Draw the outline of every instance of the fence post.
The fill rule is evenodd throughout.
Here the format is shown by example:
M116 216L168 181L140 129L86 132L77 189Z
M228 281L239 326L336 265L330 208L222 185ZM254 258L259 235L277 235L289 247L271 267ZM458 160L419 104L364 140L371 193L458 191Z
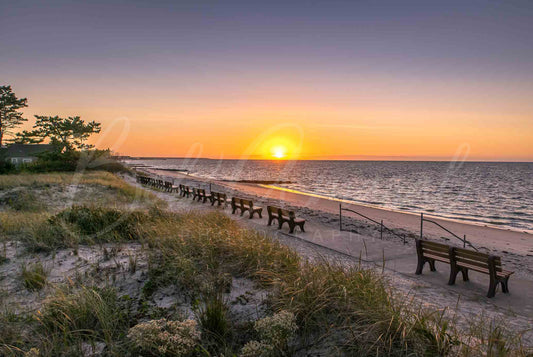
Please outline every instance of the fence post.
M339 230L342 231L342 205L343 204L339 203Z
M381 220L380 227L380 239L383 240L383 220Z
M421 213L420 229L420 239L423 239L423 213Z

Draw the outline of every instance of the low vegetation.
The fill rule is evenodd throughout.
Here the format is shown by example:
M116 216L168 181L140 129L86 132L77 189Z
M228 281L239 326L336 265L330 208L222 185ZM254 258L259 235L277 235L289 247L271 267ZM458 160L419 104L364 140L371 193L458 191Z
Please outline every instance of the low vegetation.
M42 356L71 355L86 355L94 352L109 355L176 356L287 356L307 351L318 354L373 356L504 355L526 356L529 351L496 327L473 328L468 335L458 331L442 312L425 310L391 289L380 273L357 266L336 265L324 260L311 263L303 260L293 251L259 232L244 229L222 213L172 213L153 205L149 199L136 207L73 206L55 213L37 222L36 213L31 212L34 227L24 235L16 236L28 250L49 252L86 245L100 245L135 241L143 244L148 260L142 291L137 295L120 295L110 279L99 285L70 281L53 287L53 292L36 312L0 314L0 355L23 355L30 352ZM234 279L249 279L269 295L264 301L266 308L257 320L244 321L233 318L227 297L232 288ZM186 314L163 308L154 309L150 304L151 297L169 287L180 290L181 306L192 313ZM127 270L131 274L140 274L139 262L130 258ZM86 182L97 180L115 181L106 175L98 176L92 173L82 179ZM33 266L26 269L29 285L39 280L32 275L40 269ZM41 176L41 181L63 181L62 175ZM0 185L13 185L1 180ZM23 176L22 182L32 180Z
M21 275L22 280L24 285L28 290L33 291L42 289L46 284L47 276L47 272L44 267L42 263L38 262L29 267L25 266L22 266Z

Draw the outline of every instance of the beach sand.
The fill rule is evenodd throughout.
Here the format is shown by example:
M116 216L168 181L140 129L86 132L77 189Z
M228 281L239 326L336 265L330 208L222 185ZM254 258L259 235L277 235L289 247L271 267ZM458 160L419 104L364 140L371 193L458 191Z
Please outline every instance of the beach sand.
M197 181L214 184L232 189L264 199L283 201L295 207L304 207L309 209L339 215L339 203L342 203L342 207L354 210L378 222L382 220L385 226L395 229L402 229L417 237L420 235L420 215L377 208L334 200L281 189L269 186L231 182L213 181L173 172L160 171L154 170L156 174L174 178L176 183L180 180L192 179ZM433 217L426 215L425 217L442 225L460 237L466 234L466 239L472 243L475 247L498 251L504 254L511 253L533 257L533 235L525 232L514 231L479 225L465 223ZM462 242L453 237L437 226L424 221L423 231L424 237L438 239L442 237L450 238L450 243L462 245ZM365 220L352 213L343 211L343 215L361 220Z
M524 332L524 344L533 346L533 273L532 238L529 234L442 220L436 220L450 230L467 236L475 245L483 246L494 254L501 256L504 267L515 272L510 281L510 294L503 294L499 288L495 298L487 299L488 279L486 275L474 272L470 273L470 281L466 283L459 279L454 286L447 285L449 266L437 263L437 272L429 272L426 266L423 275L414 275L417 260L413 237L418 237L420 218L415 215L356 205L343 204L377 220L383 219L385 224L408 237L406 245L396 237L388 235L381 241L378 227L353 218L343 217L345 230L339 232L338 201L315 197L249 184L210 181L177 173L159 172L152 173L191 186L225 192L230 196L235 195L254 199L254 203L264 207L268 204L279 204L297 210L297 215L307 219L305 234L298 231L290 235L287 228L280 230L266 224L266 209L262 219L257 218L251 219L231 214L230 208L221 211L246 226L269 235L296 250L300 255L309 259L325 259L342 264L358 264L381 271L395 289L405 294L405 299L413 299L424 306L443 311L466 331L472 321L490 322L507 327L515 333ZM221 209L172 194L160 192L159 196L169 202L171 210L204 210ZM424 236L439 239L441 232L428 226L424 231Z

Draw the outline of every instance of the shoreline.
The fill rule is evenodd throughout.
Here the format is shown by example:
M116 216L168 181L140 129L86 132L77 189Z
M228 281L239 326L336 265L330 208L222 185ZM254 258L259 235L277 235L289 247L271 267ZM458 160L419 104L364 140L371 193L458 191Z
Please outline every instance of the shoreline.
M476 247L499 251L503 253L511 252L523 256L533 256L533 235L522 231L516 231L481 225L466 223L428 215L434 221L442 225L459 236L466 235L466 239ZM167 176L179 180L189 180L213 184L242 192L249 195L254 195L261 199L267 199L283 201L293 206L339 215L339 199L327 198L318 195L295 192L268 186L252 184L220 181L174 172L164 172L152 169L149 172L162 176ZM377 221L383 220L384 225L390 228L406 230L418 237L420 232L420 216L413 213L390 210L346 202L344 208L352 209ZM450 242L455 243L459 242L443 230L425 221L423 229L423 237L437 238L446 237L451 238ZM347 212L346 215L350 218L366 222L368 221Z
M337 202L344 203L356 206L366 207L384 211L388 211L403 214L412 215L420 218L420 213L405 211L388 207L382 207L375 205L359 202L347 199L335 198L303 191L269 185L258 184L258 186L278 190L314 197L320 198ZM426 213L424 212L424 217L428 217L444 221L490 228L503 231L508 231L527 234L533 238L533 230L529 231L509 228L502 228L496 225L491 225L488 223L479 221L479 223L474 221L469 221L434 215L430 212Z

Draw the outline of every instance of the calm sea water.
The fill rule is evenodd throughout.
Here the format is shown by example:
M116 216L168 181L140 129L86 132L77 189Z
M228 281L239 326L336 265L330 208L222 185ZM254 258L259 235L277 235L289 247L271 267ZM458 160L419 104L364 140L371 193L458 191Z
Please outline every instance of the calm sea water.
M182 159L143 159L130 161L131 163L144 164L153 167L189 170L190 174L218 180L276 180L293 182L278 186L367 205L415 213L424 213L440 217L516 230L533 232L533 163L476 163L372 161L289 161Z

